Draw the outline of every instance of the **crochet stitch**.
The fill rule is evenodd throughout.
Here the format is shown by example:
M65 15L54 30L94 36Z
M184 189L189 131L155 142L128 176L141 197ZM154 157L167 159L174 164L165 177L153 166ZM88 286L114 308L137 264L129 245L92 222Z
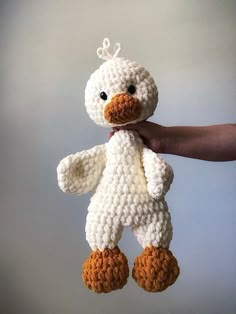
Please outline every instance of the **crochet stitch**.
M61 161L57 169L59 187L65 192L80 194L95 191L89 204L86 225L86 238L93 252L84 264L82 276L85 284L88 288L98 293L105 293L121 288L126 284L128 276L128 264L125 255L121 253L117 245L121 237L124 227L130 226L137 240L145 250L142 255L136 258L133 269L133 277L142 288L151 292L164 290L175 282L179 273L179 269L176 259L168 249L172 238L172 228L170 215L164 197L169 189L173 179L173 171L164 159L146 147L136 131L120 130L114 134L108 143L96 146L91 149L68 156ZM87 84L85 92L85 104L89 115L94 122L104 127L119 126L144 120L152 115L156 107L158 99L158 92L155 82L147 70L136 63L119 57L120 45L115 44L113 54L109 53L110 44L109 40L105 39L102 47L97 50L98 56L106 61L92 74Z
M87 287L92 290L98 293L106 293L110 292L114 290L120 289L126 284L129 274L128 263L127 259L124 254L120 252L119 248L116 246L113 250L106 249L102 251L97 250L92 252L88 258L83 265L83 270L82 274L83 280Z
M153 292L160 292L164 290L169 286L173 284L177 278L179 274L179 268L176 260L172 254L170 250L161 248L150 247L146 247L144 251L140 256L135 259L133 271L132 275L140 287L143 287L146 291Z

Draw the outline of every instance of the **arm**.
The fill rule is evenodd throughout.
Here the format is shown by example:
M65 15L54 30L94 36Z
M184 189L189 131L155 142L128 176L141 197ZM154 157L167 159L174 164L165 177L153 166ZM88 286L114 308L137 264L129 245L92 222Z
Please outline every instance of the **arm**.
M139 123L122 127L125 129L133 129L137 131L142 138L146 146L156 152L176 155L210 161L229 161L236 160L236 124L226 124L207 126L201 126L197 127L189 126L182 126L166 127L150 122L144 121Z
M171 184L173 180L173 172L171 167L167 164L165 160L151 150L145 147L143 150L142 159L145 174L147 182L147 188L149 193L153 198L158 199L159 199L165 195L169 189Z
M86 193L90 191L96 186L98 182L106 161L106 148L105 144L96 146L91 149L82 151L75 154L65 157L59 164L57 168L58 185L63 192L67 192L71 193L82 194Z
M225 124L223 125L218 125L195 127L170 127L166 129L165 150L170 154L174 154L194 158L211 161L225 161L236 160L236 124Z

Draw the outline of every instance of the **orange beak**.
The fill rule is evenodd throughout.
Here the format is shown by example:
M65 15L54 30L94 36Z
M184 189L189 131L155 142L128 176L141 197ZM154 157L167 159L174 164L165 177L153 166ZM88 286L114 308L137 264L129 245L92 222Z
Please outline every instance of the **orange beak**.
M136 98L130 95L122 93L123 94L118 94L114 96L111 100L106 106L104 110L104 116L106 120L110 123L117 124L121 124L133 121L137 119L140 115L142 109L140 101Z

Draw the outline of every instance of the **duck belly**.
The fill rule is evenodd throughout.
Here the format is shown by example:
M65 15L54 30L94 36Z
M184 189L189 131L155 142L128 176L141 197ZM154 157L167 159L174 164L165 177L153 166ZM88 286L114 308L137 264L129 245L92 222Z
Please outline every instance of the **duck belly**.
M142 163L142 155L143 145L142 141L136 132L132 131L121 130L121 131L115 133L107 145L107 159L106 166L99 184L94 195L91 199L89 210L100 215L116 217L124 226L129 226L135 224L145 223L152 214L159 211L167 210L167 204L163 201L156 201L148 194L146 180Z

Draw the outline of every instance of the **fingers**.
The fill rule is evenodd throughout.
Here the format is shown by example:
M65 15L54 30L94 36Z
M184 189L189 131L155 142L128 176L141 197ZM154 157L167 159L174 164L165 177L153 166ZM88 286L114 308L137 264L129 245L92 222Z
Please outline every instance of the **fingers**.
M137 131L142 138L148 140L152 138L154 133L155 133L154 130L158 125L148 121L142 121L134 124L130 124L122 126L118 126L113 128L113 132L115 132L121 130L133 130Z
M142 121L134 124L130 124L122 126L116 127L113 129L122 130L137 130L137 131L145 127L148 123L147 121Z
M108 135L109 140L113 135L114 135L115 131L111 132L109 132Z
M113 127L113 131L108 133L109 140L114 134L114 133L120 130L134 130L138 131L144 128L145 127L145 123L147 122L143 121L141 122L139 122L134 124L130 124L123 126L121 126Z
M144 145L151 149L152 150L157 153L161 153L163 148L162 147L162 140L164 132L163 129L165 129L165 127L155 123L147 121L142 121L134 124L130 124L123 126L118 126L113 128L113 132L109 132L109 140L114 134L114 133L120 130L136 130L143 141Z

